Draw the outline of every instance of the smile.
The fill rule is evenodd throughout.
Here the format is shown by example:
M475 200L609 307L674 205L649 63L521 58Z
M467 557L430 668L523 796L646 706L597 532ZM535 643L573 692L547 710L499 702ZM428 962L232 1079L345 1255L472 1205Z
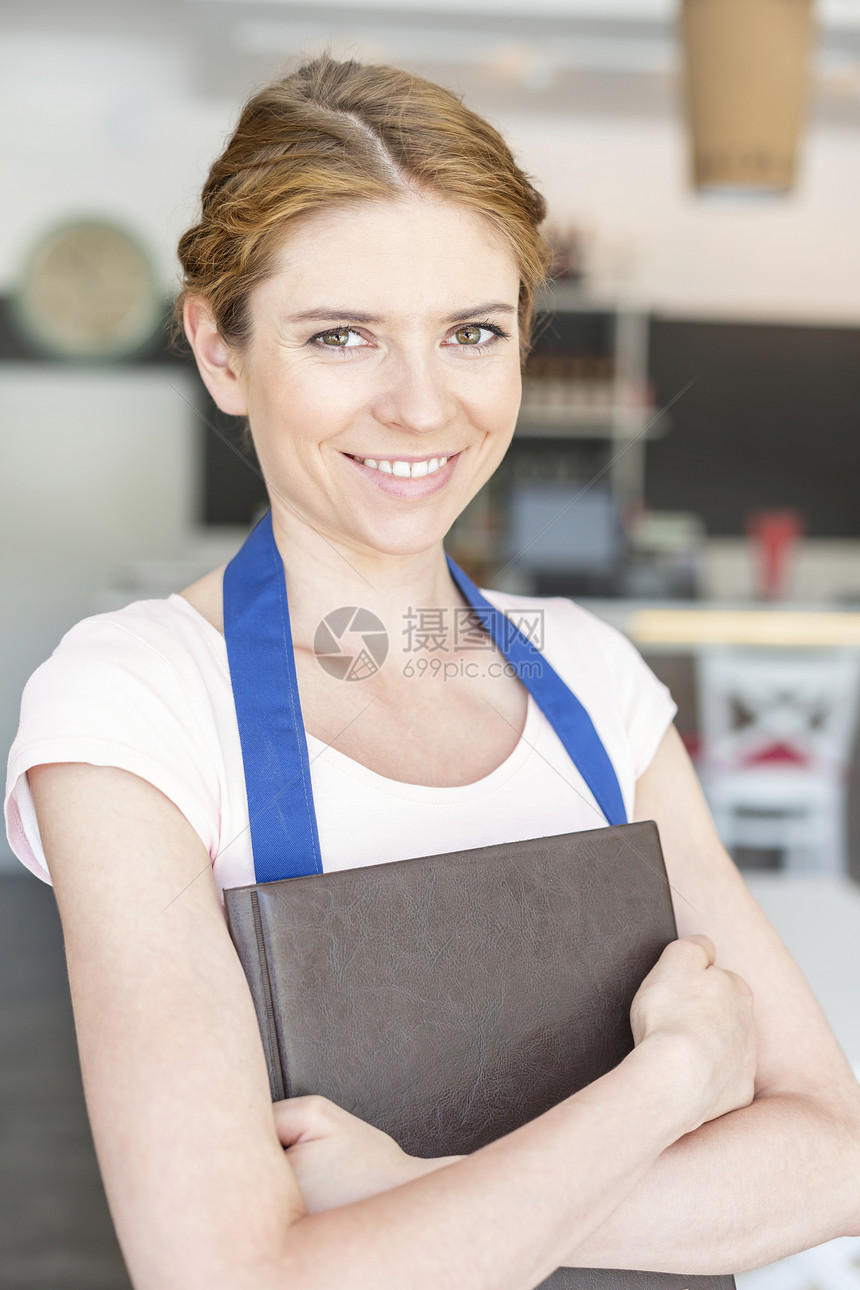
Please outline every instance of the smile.
M365 466L383 473L404 478L408 477L417 478L433 474L444 466L449 460L448 456L435 457L414 461L408 461L400 459L381 459L363 458L347 454L354 460Z
M376 492L388 498L416 500L431 497L446 487L459 462L464 450L460 450L455 453L411 460L404 458L366 458L346 453L341 454Z

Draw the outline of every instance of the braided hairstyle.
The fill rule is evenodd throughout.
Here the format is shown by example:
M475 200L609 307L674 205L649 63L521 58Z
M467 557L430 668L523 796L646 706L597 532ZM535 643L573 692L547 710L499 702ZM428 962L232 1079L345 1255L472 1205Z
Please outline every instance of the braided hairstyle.
M522 355L529 349L535 290L547 273L551 253L538 230L546 215L546 203L520 168L500 134L449 90L397 68L336 60L326 54L267 85L248 100L222 154L214 161L202 191L200 219L182 235L177 248L183 276L174 309L174 338L182 335L183 302L191 295L205 298L224 341L240 355L251 339L250 293L275 271L290 224L336 203L393 199L415 191L435 194L481 215L510 248L520 275L519 314Z

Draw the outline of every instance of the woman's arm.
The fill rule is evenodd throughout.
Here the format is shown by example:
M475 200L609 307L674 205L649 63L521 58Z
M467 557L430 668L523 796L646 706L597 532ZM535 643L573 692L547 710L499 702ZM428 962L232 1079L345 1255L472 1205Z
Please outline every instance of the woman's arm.
M700 931L717 946L717 964L740 974L753 989L759 1045L755 1103L701 1127L668 1149L608 1221L581 1244L571 1243L566 1262L580 1266L707 1273L756 1267L840 1235L860 1235L860 1087L805 979L719 841L690 761L675 729L671 728L637 787L635 818L658 821L680 937Z
M691 766L676 731L671 730L638 787L636 817L658 820L680 937L705 932L719 948L716 962L737 972L754 987L759 1047L755 1103L710 1121L669 1146L607 1220L583 1240L571 1238L563 1260L566 1265L709 1274L756 1267L835 1236L860 1234L860 1088L805 981L719 842ZM277 1127L316 1206L334 1204L329 1162L338 1154L344 1162L339 1183L353 1194L393 1185L402 1177L402 1161L392 1174L382 1152L375 1156L373 1131L330 1107L320 1132L294 1147L296 1123L306 1118L299 1109L280 1102L275 1109ZM413 1170L438 1167L428 1161L411 1164Z
M729 974L713 974L693 941L674 951L675 984L651 1005L658 1022L621 1066L544 1116L478 1153L381 1195L311 1216L276 1134L263 1053L249 991L228 935L206 850L177 808L151 785L121 769L68 764L37 767L29 775L62 920L84 1082L96 1149L118 1236L137 1290L326 1290L348 1284L352 1290L468 1289L528 1290L558 1266L572 1241L578 1245L616 1209L671 1143L711 1114L749 1100L752 1084L743 1059L733 1071L730 1045L719 1051L720 1016L738 1016L738 1035L748 1035ZM687 1031L716 1036L716 1050L674 1032L672 1005L687 981Z

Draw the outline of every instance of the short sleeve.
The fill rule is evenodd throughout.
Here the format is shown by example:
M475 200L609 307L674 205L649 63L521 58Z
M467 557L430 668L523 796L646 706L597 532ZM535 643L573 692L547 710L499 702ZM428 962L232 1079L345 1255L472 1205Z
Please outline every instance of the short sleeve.
M613 698L626 732L631 753L634 777L637 781L652 761L661 741L677 712L677 707L668 688L658 679L629 638L610 624L590 616L612 677Z
M125 769L153 784L180 809L213 857L218 847L219 789L217 773L194 709L186 677L182 681L168 657L108 614L83 620L66 634L50 658L31 675L23 693L19 728L8 758L5 809L7 834L14 854L43 881L51 882L26 771L42 763L79 762Z

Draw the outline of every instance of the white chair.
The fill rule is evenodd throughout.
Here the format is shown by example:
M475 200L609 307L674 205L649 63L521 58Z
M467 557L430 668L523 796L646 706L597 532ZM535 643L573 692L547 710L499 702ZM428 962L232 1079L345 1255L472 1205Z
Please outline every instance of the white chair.
M860 692L860 653L854 650L782 651L734 647L711 647L701 652L697 668L700 729L700 778L720 835L730 852L739 847L780 850L786 870L838 873L847 871L847 816L846 785Z

